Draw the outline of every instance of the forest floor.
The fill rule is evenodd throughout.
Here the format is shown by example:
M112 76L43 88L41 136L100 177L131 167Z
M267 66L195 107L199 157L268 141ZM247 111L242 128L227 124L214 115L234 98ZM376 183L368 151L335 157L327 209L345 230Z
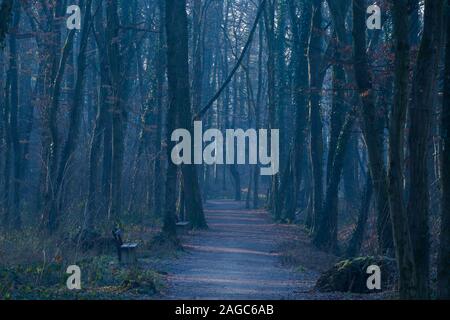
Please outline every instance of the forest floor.
M0 241L0 299L177 299L252 300L259 299L263 300L286 299L292 300L315 299L382 299L391 297L384 294L320 293L314 287L320 274L335 264L340 258L315 249L307 232L301 225L275 223L265 209L251 210L245 208L245 203L228 200L209 200L204 207L209 228L205 230L190 231L180 237L183 250L178 250L172 246L154 245L153 240L160 230L155 224L140 228L128 228L126 238L140 243L138 263L132 267L119 264L114 248L106 247L99 252L93 250L83 253L72 252L73 244L70 237L62 244L51 239L46 240L32 233L14 234ZM82 290L69 291L66 286L66 266L75 263L82 271Z
M312 246L305 231L298 225L275 224L266 211L245 209L245 203L228 200L210 200L205 207L209 230L192 232L182 237L184 252L176 258L160 261L159 267L168 272L165 288L157 297L161 299L307 299L381 299L378 294L321 293L313 289L321 272L333 265L339 258L320 252Z

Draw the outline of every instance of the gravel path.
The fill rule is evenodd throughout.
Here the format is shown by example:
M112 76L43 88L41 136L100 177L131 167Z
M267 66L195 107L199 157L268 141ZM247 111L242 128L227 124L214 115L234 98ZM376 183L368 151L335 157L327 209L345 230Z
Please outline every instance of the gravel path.
M280 225L274 224L266 212L262 210L251 210L245 209L244 203L227 200L207 201L206 212L209 229L205 231L199 231L184 237L183 242L186 252L168 265L168 287L163 297L165 299L304 299L312 298L307 294L313 287L318 276L317 271L307 270L295 272L280 265L280 260L277 251L277 245L291 235Z

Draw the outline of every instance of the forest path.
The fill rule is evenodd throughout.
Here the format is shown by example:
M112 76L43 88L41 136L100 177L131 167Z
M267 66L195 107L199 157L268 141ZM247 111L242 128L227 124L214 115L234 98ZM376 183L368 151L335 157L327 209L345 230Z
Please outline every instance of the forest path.
M263 210L253 210L245 209L245 203L227 200L208 201L205 209L209 230L199 231L183 237L183 245L186 251L168 266L168 287L162 298L167 299L306 299L310 298L307 292L311 290L320 274L316 271L308 270L296 272L282 266L277 252L278 244L292 237L292 229L287 226L273 223L268 213Z

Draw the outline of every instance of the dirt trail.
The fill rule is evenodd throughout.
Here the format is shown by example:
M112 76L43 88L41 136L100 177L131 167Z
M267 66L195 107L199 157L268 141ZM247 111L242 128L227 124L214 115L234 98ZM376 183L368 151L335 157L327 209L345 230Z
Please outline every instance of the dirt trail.
M259 210L249 210L245 209L244 203L226 200L207 201L206 210L209 230L197 232L183 238L183 244L186 250L180 257L168 265L168 286L164 299L306 299L310 298L307 292L311 290L319 274L312 270L304 270L296 272L282 266L277 251L278 244L293 235L280 225L274 224L266 212Z

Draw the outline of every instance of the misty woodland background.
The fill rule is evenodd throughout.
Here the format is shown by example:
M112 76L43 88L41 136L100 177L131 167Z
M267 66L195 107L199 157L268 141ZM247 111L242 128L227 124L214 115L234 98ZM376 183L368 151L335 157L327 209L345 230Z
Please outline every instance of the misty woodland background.
M357 256L374 256L397 261L394 298L450 298L450 3L445 0L380 0L382 30L368 30L366 9L373 1L354 0L0 0L0 264L0 298L66 298L64 274L67 265L77 263L88 272L88 298L135 297L150 298L164 287L164 273L153 269L151 262L176 255L181 241L176 232L176 222L188 220L194 230L206 228L205 203L208 199L239 199L247 209L266 209L277 224L297 224L315 249L351 263ZM201 119L206 128L280 128L280 173L272 177L261 176L256 165L175 166L170 160L170 134L176 128L192 128L193 119ZM136 270L117 266L111 232L116 225L123 229L126 238L139 242L144 263ZM81 7L81 30L68 30L66 8L74 3Z

